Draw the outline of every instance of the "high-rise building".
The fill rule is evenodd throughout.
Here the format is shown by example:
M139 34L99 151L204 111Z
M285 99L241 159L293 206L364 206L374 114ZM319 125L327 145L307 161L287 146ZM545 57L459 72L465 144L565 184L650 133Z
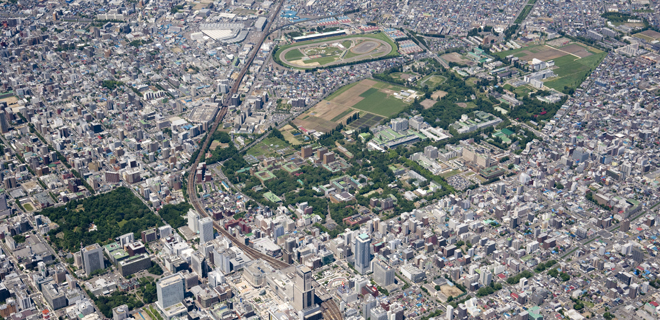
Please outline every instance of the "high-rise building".
M356 269L360 274L364 274L368 272L370 268L371 257L370 248L371 239L367 234L363 233L356 238L354 250L355 254L354 256L355 260L354 264Z
M8 209L7 204L6 195L7 194L4 193L0 194L0 211L3 211Z
M195 210L191 209L188 212L188 227L196 234L199 230L199 215Z
M8 116L6 112L7 111L2 110L1 112L0 110L0 132L2 133L6 133L9 131L9 127Z
M305 159L312 156L312 147L310 146L305 146L301 148L301 156L304 160Z
M157 305L162 309L164 309L183 301L184 297L184 278L180 273L176 273L162 278L157 282L157 299L158 297Z
M210 217L206 217L199 220L200 244L201 244L205 243L214 239L214 234L213 221Z
M621 223L620 231L625 232L629 231L630 229L630 220L628 219L624 219Z
M492 281L492 274L488 271L485 270L481 272L480 277L480 283L484 286L489 286Z
M87 275L91 275L95 271L104 268L104 264L103 251L102 247L97 243L84 247L81 251L81 255L83 260L83 264L85 271Z
M635 247L632 248L632 257L635 262L639 263L643 262L644 258L644 253L642 250L644 249L635 246Z
M299 311L301 311L310 308L314 305L314 288L312 288L312 270L308 267L300 265L296 267L296 277L294 287L294 308Z
M454 310L453 306L449 305L448 304L446 308L447 316L446 320L453 320L453 316Z
M367 295L364 303L362 306L362 315L364 319L370 319L371 313L371 309L375 308L377 304L377 302L375 298L371 295Z
M375 260L373 266L374 281L379 285L383 287L389 286L394 283L394 269L392 268L384 262L380 260Z

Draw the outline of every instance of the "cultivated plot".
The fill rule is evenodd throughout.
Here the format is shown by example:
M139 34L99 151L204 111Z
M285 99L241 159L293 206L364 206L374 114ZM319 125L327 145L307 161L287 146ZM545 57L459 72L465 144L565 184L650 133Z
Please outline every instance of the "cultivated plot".
M417 97L417 92L410 92L405 88L370 79L366 79L339 89L337 93L332 94L298 117L294 122L297 126L306 130L313 130L323 132L327 132L333 129L340 123L346 123L346 119L359 112L361 118L350 124L353 127L376 124L385 117L389 117L401 111ZM368 119L377 119L369 115L377 116L378 120L366 121Z

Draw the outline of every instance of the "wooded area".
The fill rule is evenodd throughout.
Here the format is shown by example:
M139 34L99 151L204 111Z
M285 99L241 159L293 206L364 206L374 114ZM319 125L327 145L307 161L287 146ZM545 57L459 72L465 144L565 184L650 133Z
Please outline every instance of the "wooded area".
M161 217L174 229L184 226L188 222L184 216L192 206L188 202L183 202L175 205L168 204L163 206L158 212Z
M136 238L140 238L140 232L149 228L162 225L162 221L155 215L126 187L121 187L113 191L81 200L71 201L64 206L44 209L41 213L53 222L57 223L59 227L49 232L50 240L57 248L75 252L80 250L80 245L86 246L95 243L106 243L123 234L134 233ZM89 231L93 224L97 226L97 231Z

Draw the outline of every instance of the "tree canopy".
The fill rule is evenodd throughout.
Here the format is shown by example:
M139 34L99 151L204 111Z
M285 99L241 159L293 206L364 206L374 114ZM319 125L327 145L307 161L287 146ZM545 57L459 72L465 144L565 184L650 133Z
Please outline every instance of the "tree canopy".
M113 191L80 200L71 201L64 206L44 209L41 213L60 226L49 232L50 240L57 248L74 252L79 250L81 244L85 246L95 243L106 243L123 234L134 233L136 237L140 237L140 232L149 228L162 225L162 221L126 187L121 187ZM92 224L96 226L95 231L90 231Z

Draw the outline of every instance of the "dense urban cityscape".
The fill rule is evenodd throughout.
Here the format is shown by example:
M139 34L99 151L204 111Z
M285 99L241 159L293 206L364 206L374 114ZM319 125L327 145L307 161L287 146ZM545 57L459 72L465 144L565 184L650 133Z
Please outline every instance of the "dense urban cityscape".
M616 1L516 0L489 1L367 0L363 1L277 0L146 0L60 1L0 0L0 189L0 320L234 320L441 320L660 319L659 205L660 197L660 4L647 0Z

